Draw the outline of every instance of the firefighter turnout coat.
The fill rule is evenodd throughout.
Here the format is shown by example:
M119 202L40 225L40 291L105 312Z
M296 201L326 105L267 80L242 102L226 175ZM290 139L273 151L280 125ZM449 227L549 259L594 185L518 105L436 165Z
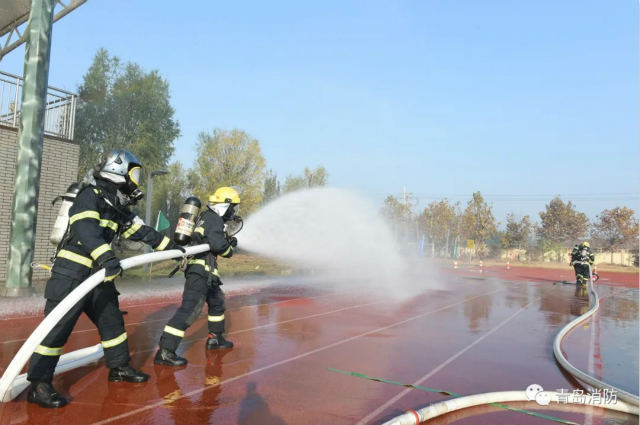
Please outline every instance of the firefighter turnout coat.
M145 242L158 251L173 246L169 239L143 223L127 208L120 205L115 184L104 180L96 180L96 184L84 187L78 194L69 212L69 230L59 247L51 272L51 277L45 286L45 315L49 313L64 297L93 273L106 265L113 264L119 270L119 262L111 248L111 243L117 235L129 240ZM124 322L118 303L118 294L113 281L117 275L105 276L105 281L96 287L74 306L52 330L32 355L27 378L33 382L51 380L62 349L81 313L85 312L98 328L108 368L128 365L129 353Z

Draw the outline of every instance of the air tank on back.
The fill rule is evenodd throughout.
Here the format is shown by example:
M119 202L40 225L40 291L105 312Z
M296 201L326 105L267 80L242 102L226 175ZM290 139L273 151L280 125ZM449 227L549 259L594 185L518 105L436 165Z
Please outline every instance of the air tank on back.
M66 234L69 223L69 210L73 203L77 195L82 188L82 183L75 182L68 187L66 193L63 195L56 197L52 203L52 205L61 200L62 201L53 227L49 239L54 246L58 246Z
M195 221L198 216L201 205L200 200L196 197L188 197L185 201L181 210L175 232L174 233L174 242L180 245L185 245L189 243L195 226Z

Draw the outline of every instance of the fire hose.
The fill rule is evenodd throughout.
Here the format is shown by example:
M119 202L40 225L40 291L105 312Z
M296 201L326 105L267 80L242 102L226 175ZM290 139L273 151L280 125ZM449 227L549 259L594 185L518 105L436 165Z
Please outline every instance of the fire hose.
M53 309L36 328L23 344L5 370L0 380L0 402L7 402L18 396L27 386L26 374L18 376L20 372L27 363L34 351L58 322L63 318L65 314L87 294L104 280L105 269L101 269L82 282ZM124 271L140 265L186 256L198 254L210 250L208 243L185 248L185 253L178 250L159 251L128 258L121 261L120 265ZM101 344L94 346L74 351L61 356L56 372L57 373L97 361L103 356Z
M614 403L603 404L594 397L586 397L579 399L574 398L568 401L587 406L594 406L626 413L639 415L639 401L638 396L606 383L591 376L573 366L565 357L561 349L561 342L568 333L579 324L586 320L596 313L599 307L599 297L594 288L590 264L588 287L590 308L587 312L571 321L560 330L554 339L553 346L554 355L561 367L577 379L599 390L616 391L618 400ZM442 415L462 409L485 404L521 401L530 401L530 396L524 391L503 391L478 394L460 397L432 404L417 410L411 410L384 423L383 425L416 425ZM544 396L551 402L560 403L564 398L563 394L553 391L543 391Z

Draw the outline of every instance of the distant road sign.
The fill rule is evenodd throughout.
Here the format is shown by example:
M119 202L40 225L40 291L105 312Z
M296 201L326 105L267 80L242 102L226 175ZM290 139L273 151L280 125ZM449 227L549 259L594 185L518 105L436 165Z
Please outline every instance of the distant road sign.
M466 241L466 245L467 249L474 249L475 247L475 245L474 240L469 239Z

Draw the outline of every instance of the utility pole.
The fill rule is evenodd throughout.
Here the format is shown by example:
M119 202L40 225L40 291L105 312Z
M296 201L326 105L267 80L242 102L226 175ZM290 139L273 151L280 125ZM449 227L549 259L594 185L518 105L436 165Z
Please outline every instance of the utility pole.
M31 6L27 29L27 40L25 48L24 75L24 85L22 91L21 117L18 135L18 150L15 185L12 208L12 223L10 235L10 245L6 287L1 290L3 296L18 296L30 294L32 290L31 286L32 272L31 265L35 249L35 237L43 146L45 106L47 91L53 15L55 0L31 0Z

